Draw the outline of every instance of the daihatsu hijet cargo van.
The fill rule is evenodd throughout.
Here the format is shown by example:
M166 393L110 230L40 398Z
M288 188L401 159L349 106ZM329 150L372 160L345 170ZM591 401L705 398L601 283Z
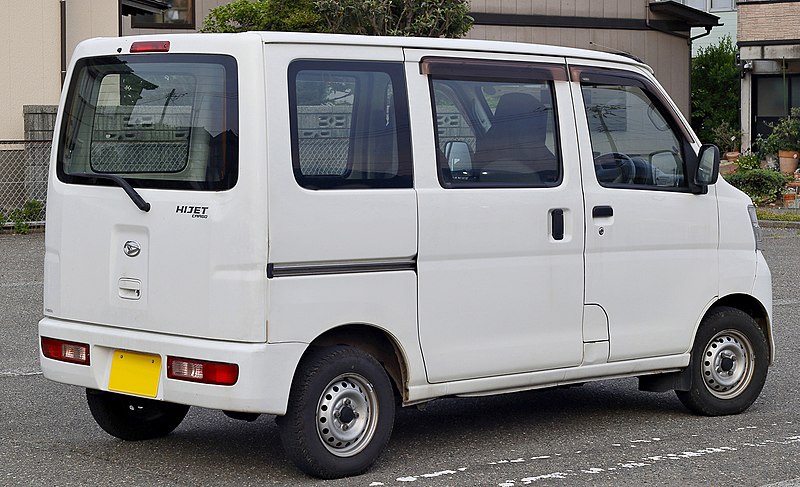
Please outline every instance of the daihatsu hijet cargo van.
M59 108L48 190L44 314L39 326L42 370L48 379L84 387L92 414L104 431L128 441L165 436L178 426L191 406L219 409L238 419L275 414L287 456L311 476L336 477L363 473L377 458L389 439L396 408L447 396L474 396L572 384L613 377L639 377L642 390L675 391L689 410L706 415L735 414L749 408L761 391L773 353L770 274L760 250L759 229L750 199L718 177L719 150L700 143L647 66L623 56L556 47L483 41L365 37L282 33L244 33L227 35L167 35L89 40L76 48Z

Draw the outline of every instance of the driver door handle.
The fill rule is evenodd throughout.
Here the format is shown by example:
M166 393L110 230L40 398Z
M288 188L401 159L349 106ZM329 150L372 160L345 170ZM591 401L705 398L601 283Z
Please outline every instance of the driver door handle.
M613 216L613 209L611 206L607 206L595 206L592 211L592 218L605 218Z

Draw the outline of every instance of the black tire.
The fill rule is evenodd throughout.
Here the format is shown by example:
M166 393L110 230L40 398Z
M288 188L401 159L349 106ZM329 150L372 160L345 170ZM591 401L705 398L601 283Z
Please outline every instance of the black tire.
M388 442L393 427L395 411L394 391L384 368L373 357L359 349L347 346L336 346L310 350L300 362L291 389L287 414L276 418L283 447L287 455L300 470L311 476L327 479L339 478L363 473L377 460Z
M90 389L86 389L86 395L88 404L92 415L99 426L110 435L128 441L136 441L152 439L166 436L179 426L189 410L189 406L101 391Z
M687 408L696 413L709 416L731 415L741 413L753 404L765 384L769 362L769 347L764 334L752 317L740 310L728 307L720 307L711 311L702 321L696 337L689 366L691 377L691 388L687 391L676 391L677 396Z

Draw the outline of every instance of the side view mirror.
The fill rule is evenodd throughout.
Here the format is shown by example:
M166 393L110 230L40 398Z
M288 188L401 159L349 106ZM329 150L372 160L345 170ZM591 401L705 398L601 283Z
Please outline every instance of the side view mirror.
M713 184L717 181L719 175L720 155L718 147L712 144L703 144L698 155L698 163L694 177L694 184L700 187L706 187Z
M472 169L470 148L466 142L460 141L449 141L444 145L445 157L448 163L450 170L454 172L459 171L469 171Z

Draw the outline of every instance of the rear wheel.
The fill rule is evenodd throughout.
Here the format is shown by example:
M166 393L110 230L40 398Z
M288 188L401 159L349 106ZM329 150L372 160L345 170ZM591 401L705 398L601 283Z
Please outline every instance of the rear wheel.
M189 410L189 406L101 391L91 389L87 389L86 394L89 407L92 415L100 427L109 434L123 440L134 441L152 439L165 436L179 426Z
M354 347L338 346L312 350L300 363L291 391L287 415L276 418L282 442L287 455L301 470L310 475L322 478L336 478L363 473L375 462L387 443L393 427L395 408L393 388L383 367L370 355Z
M726 307L720 307L709 314L702 322L696 338L689 367L692 378L692 385L689 391L676 391L678 397L685 406L696 413L712 416L740 413L748 408L757 398L765 383L769 359L769 349L765 336L752 317L737 309Z

